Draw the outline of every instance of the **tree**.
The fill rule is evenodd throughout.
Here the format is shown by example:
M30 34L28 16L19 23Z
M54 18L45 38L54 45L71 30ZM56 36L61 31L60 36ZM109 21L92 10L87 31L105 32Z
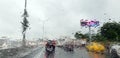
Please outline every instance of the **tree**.
M101 34L98 33L92 36L93 41L97 41L100 42L103 41L101 42L108 40L106 38L101 35Z
M120 23L114 22L108 22L104 24L103 25L101 28L101 32L100 32L102 36L106 37L108 39L106 40L116 41L120 41Z
M90 36L87 34L83 34L79 31L77 32L76 32L74 36L76 39L87 38Z
M78 39L82 38L83 34L79 31L75 33L74 37L77 39Z
M22 27L22 32L23 38L22 43L23 41L22 45L25 46L26 46L26 30L28 29L29 25L29 23L26 17L25 16L22 23L21 21Z
M25 7L24 12L22 16L23 17L23 21L21 22L22 26L22 36L23 34L22 44L25 48L26 45L26 30L28 29L29 25L29 21L27 19L28 15L26 7L27 5L27 0L25 0Z

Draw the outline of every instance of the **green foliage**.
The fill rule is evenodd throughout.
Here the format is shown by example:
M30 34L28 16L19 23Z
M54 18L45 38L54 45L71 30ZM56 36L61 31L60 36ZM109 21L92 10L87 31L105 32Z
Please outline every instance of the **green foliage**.
M89 38L89 34L87 33L82 35L84 36L81 38Z
M102 34L97 33L99 34L97 34L93 36L92 35L93 41L102 42L100 41L104 41L108 40L104 37L100 35Z
M74 36L77 40L78 39L82 38L83 34L78 32L76 32Z
M76 39L87 38L88 38L88 34L83 34L80 32L76 32L74 36Z
M107 38L107 40L114 41L120 41L120 23L112 22L108 23L108 22L104 24L101 28L101 32L100 32L102 36Z

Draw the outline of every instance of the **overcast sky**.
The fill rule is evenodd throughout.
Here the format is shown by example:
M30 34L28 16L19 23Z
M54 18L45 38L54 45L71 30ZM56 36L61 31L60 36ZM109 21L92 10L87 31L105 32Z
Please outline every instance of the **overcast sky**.
M27 11L28 9L29 17L28 19L30 24L30 28L31 29L27 30L27 37L28 39L37 38L41 37L43 33L42 31L43 21L45 21L45 36L52 38L60 36L68 35L69 36L73 33L77 31L82 31L84 33L88 32L88 30L89 29L80 27L80 19L89 19L87 20L94 19L99 20L101 25L104 22L108 21L109 18L113 19L111 20L120 21L120 15L120 0L28 0ZM24 4L24 0L0 0L0 36L7 36L12 38L19 39L22 37L21 32L22 31L21 26L21 22L23 18L20 16L23 14ZM96 28L91 28L94 29Z

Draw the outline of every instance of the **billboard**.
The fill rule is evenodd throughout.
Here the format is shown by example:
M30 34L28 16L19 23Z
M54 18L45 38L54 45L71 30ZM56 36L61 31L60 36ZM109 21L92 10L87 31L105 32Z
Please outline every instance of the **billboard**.
M99 21L93 20L82 20L84 19L80 20L80 22L81 26L86 27L95 27L99 26Z

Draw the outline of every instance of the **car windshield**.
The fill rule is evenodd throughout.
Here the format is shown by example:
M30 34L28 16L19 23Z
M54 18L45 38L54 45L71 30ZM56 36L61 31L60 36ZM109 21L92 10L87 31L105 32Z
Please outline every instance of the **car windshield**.
M117 52L120 46L120 0L0 0L0 58L119 58L120 54L118 53Z

